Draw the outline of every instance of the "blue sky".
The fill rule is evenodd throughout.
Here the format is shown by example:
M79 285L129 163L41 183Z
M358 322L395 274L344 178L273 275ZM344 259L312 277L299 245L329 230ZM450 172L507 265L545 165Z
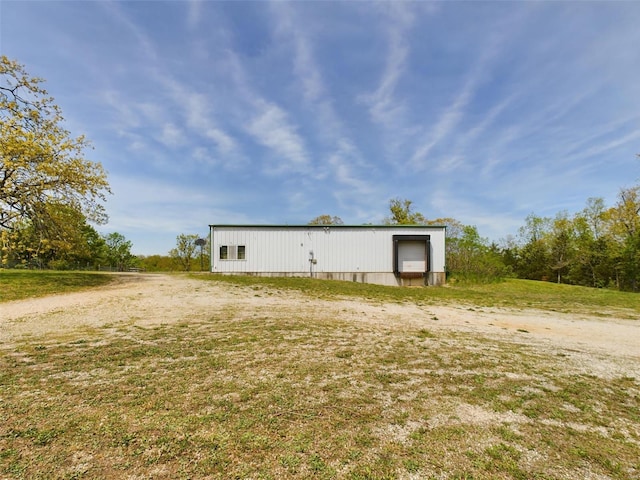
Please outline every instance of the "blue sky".
M620 187L634 185L640 173L640 55L640 2L376 2L50 1L0 1L0 52L24 64L30 74L46 78L46 87L63 110L67 128L75 135L85 134L94 144L87 157L104 165L113 191L106 205L111 220L99 232L119 232L134 243L134 254L167 254L179 233L207 234L209 223L303 224L321 214L339 215L347 224L380 223L387 214L390 198L408 198L426 218L451 217L478 228L481 235L497 241L516 231L529 213L550 217L563 210L573 213L583 209L589 197L601 197L612 207Z

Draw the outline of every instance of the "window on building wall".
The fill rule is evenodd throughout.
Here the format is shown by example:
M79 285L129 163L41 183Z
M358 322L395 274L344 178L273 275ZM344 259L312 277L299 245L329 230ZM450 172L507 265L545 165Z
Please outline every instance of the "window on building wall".
M220 260L246 260L246 249L244 245L221 245L219 248Z

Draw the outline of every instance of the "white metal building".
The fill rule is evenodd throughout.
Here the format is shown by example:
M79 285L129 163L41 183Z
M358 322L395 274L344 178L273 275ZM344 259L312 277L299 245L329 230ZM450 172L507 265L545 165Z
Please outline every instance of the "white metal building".
M243 274L265 276L303 276L388 285L440 285L445 283L445 226L381 226L307 225L293 226L271 225L210 225L211 272L225 274Z

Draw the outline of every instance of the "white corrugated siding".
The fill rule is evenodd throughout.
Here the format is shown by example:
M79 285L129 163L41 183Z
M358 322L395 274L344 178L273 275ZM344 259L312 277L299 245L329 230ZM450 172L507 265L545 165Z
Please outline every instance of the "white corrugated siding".
M314 272L393 272L393 235L430 235L431 251L431 272L444 272L444 251L445 231L444 227L400 228L298 227L213 226L212 231L213 271L222 273L245 272L265 273L270 272L306 273L310 271L309 252L313 251L317 263L313 266ZM219 245L244 245L246 249L246 260L219 260Z

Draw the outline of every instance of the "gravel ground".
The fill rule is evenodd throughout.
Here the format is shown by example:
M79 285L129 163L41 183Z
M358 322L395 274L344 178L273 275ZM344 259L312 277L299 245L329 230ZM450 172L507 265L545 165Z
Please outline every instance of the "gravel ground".
M609 317L577 315L543 311L443 306L418 306L410 304L382 304L363 301L314 299L297 292L264 291L257 293L253 289L160 274L123 274L115 284L88 291L17 301L0 304L0 347L8 348L25 339L43 341L70 334L79 329L110 326L167 324L205 318L213 314L233 310L235 315L249 314L258 310L264 315L276 317L280 312L293 312L300 315L318 314L355 322L369 322L395 329L412 328L427 328L435 333L440 329L477 333L483 337L529 345L541 351L566 356L566 369L604 377L622 376L640 377L640 321Z

